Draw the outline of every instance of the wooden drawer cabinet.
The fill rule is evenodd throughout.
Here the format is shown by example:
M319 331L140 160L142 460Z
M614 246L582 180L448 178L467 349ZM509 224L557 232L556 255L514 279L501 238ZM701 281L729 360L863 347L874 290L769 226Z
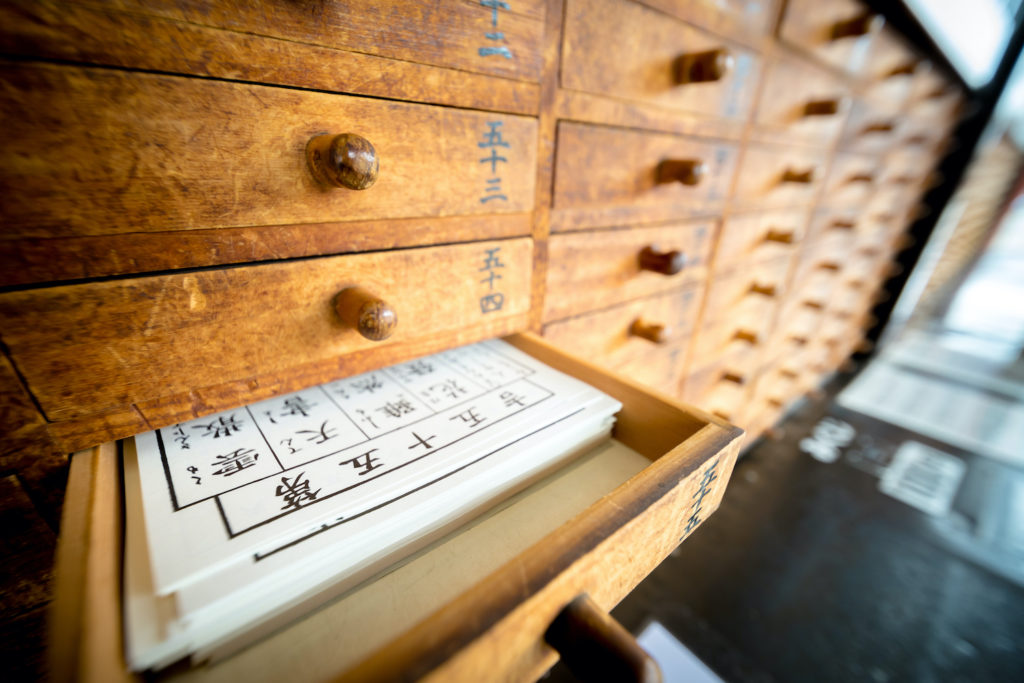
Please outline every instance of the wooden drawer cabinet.
M380 343L366 338L334 310L337 295L348 287L359 286L389 305L398 316L389 344L409 344L448 333L477 339L493 333L494 328L516 329L529 311L532 240L522 239L362 254L16 291L0 295L0 317L4 322L4 342L48 419L63 420L134 406L155 423L167 421L159 400L192 393L188 402L204 400L194 393L239 381L257 387L261 377L289 371L293 373L342 371L344 354L370 353ZM494 273L493 289L484 276Z
M550 241L544 320L551 321L677 288L683 285L702 282L707 274L707 267L715 226L707 221L658 227L570 233L553 235Z
M557 231L582 227L606 227L628 219L649 221L677 219L681 216L720 211L733 177L738 155L734 145L697 138L574 123L562 121L558 127L559 144L556 161L552 228Z
M759 55L736 43L712 35L629 0L567 0L561 59L561 85L565 88L647 103L691 114L742 121L750 110L761 68Z
M497 510L441 540L390 573L364 585L234 657L210 667L176 672L182 680L276 680L294 676L299 665L304 678L368 680L536 680L557 658L544 641L544 632L564 606L584 592L604 609L610 609L685 538L719 504L735 462L740 431L711 416L651 394L630 381L616 378L529 335L509 338L514 345L558 369L590 383L624 403L613 436L623 445L599 449L527 489ZM58 643L84 643L60 664L84 677L124 678L121 650L119 581L122 526L117 450L112 444L75 455L69 486L69 509L82 509L81 517L67 517L58 575L63 601L56 606L66 617Z

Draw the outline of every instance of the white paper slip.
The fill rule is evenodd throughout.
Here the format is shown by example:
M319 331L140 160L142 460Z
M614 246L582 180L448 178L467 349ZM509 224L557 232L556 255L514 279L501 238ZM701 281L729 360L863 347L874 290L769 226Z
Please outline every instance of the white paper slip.
M406 421L395 429L305 461L289 459L290 467L176 508L173 477L167 471L216 462L209 455L189 452L190 459L169 458L156 435L135 439L139 447L125 452L126 503L129 511L126 531L126 623L132 669L159 668L189 654L228 650L374 575L608 436L614 415L622 407L616 400L542 364L502 342L487 342L419 361L458 372L474 390L459 396L470 402L438 399L418 422ZM159 588L157 559L195 547L195 538L216 539L220 545L205 549L216 559L211 566L198 567L193 556L178 564L195 568L172 592ZM351 397L352 384L370 377L379 386L393 380L409 395L425 397L431 386L423 365L410 375L407 364L343 381ZM288 396L245 409L249 418L265 409L276 419ZM324 412L317 412L308 391L304 393L309 421L332 419ZM240 545L250 550L237 554L231 547L265 536L272 542ZM426 441L433 448L407 455L413 442ZM378 450L354 466L352 452L366 453L369 446ZM348 402L343 414L373 406ZM240 416L226 422L245 434ZM241 503L233 499L248 491L253 493ZM376 478L359 479L359 469ZM194 425L171 427L170 434Z
M136 437L145 517L150 546L153 579L158 594L168 594L223 568L308 536L324 525L356 516L381 505L395 504L405 492L430 482L443 482L444 473L461 467L474 454L565 416L604 395L580 382L556 371L500 341L490 341L373 372Z

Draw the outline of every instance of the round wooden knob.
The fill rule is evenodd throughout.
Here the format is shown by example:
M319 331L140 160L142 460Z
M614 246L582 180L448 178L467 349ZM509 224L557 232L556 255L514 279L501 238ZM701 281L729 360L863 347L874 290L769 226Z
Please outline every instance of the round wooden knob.
M887 78L913 75L918 68L919 64L918 62L909 62L898 66L889 71L886 75Z
M691 186L699 184L706 173L706 166L701 160L685 159L678 160L672 159L667 159L660 162L657 169L657 180L660 184L675 182Z
M887 121L881 121L883 122L878 122L867 125L862 131L862 135L877 134L885 134L890 133L895 129L895 125L891 122Z
M846 38L857 38L868 34L880 29L885 20L879 15L869 12L864 12L854 17L833 24L830 31L830 39L834 41Z
M798 171L793 169L787 169L783 172L781 180L785 183L806 184L810 184L814 182L814 169L810 169L802 171Z
M676 59L674 67L676 83L681 84L718 81L724 78L734 68L735 60L731 52L723 47L699 53L688 53L680 56Z
M916 135L908 137L905 141L905 144L915 146L923 146L929 144L929 138L924 135Z
M848 183L869 183L873 182L873 175L864 173L861 173L850 176L847 180Z
M792 336L790 339L791 341L799 346L805 346L810 342L806 337L798 336Z
M638 257L640 268L665 275L674 275L680 272L686 265L686 259L684 254L677 250L665 252L659 251L656 245L645 246L640 252Z
M804 107L803 114L806 117L823 116L829 116L836 115L841 110L843 103L842 99L833 99L819 100L807 102Z
M347 325L356 329L364 337L373 341L381 341L391 336L397 325L397 313L389 304L361 287L356 286L344 289L335 297L335 309L340 319Z
M856 223L852 221L848 220L840 219L836 219L831 223L831 227L835 229L847 230L851 230L856 228Z
M794 234L792 231L788 231L773 229L769 229L765 236L765 241L774 242L784 244L792 244L794 240Z
M777 291L775 285L763 285L754 281L749 288L751 292L768 297L774 297Z
M746 383L746 378L743 376L737 373L727 371L721 376L721 380L733 383L742 386Z
M645 322L642 318L635 319L629 329L629 335L636 336L642 338L657 344L664 344L668 342L671 334L671 329L664 325Z
M349 133L335 135L318 135L309 141L306 148L307 162L313 176L323 185L341 187L356 190L363 190L372 186L377 178L379 170L379 162L376 151L370 142L361 136Z
M736 331L734 334L734 339L746 342L755 346L758 342L758 335L753 332L741 329Z
M562 610L545 632L545 641L559 653L563 662L579 679L587 681L617 681L641 683L661 683L662 676L657 664L640 646L630 633L606 612L599 607L584 593L577 597Z

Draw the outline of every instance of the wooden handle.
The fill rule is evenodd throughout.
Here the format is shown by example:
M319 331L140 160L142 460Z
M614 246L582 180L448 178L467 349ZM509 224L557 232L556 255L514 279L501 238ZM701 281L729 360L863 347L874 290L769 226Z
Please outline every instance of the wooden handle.
M856 223L852 221L843 219L835 219L831 224L830 228L846 230L851 230L856 228Z
M666 252L659 251L657 245L651 245L643 248L639 254L639 264L641 269L652 271L665 275L675 275L683 269L686 263L685 255L677 250Z
M898 185L910 185L915 184L916 180L913 176L907 175L902 175L891 179L890 183Z
M788 379L796 379L800 376L798 372L789 368L782 368L778 371L780 375Z
M928 137L919 133L918 135L910 136L905 140L905 144L915 146L922 146L927 145L930 141Z
M824 116L832 116L837 114L842 109L843 99L833 99L819 100L807 102L804 107L803 114L804 117Z
M773 229L769 229L765 236L765 241L781 243L782 244L792 244L795 237L793 231L789 231Z
M800 336L793 336L789 339L799 346L806 346L809 342L808 338Z
M783 173L781 179L783 183L810 184L814 182L814 168L802 171L798 171L791 169L786 169Z
M722 374L721 380L733 383L742 386L746 383L746 378L743 376L733 372L727 371Z
M906 76L909 76L914 74L918 68L919 64L918 62L909 62L898 66L889 71L886 75L886 78Z
M866 35L880 28L884 20L880 16L869 11L867 11L849 19L835 23L831 28L830 35L830 39L834 41L846 38L854 38Z
M873 182L874 178L871 174L862 173L850 176L847 180L848 183L869 183Z
M699 184L706 173L706 166L701 160L687 159L676 160L672 159L661 160L657 168L657 182L661 184L675 182L691 186Z
M379 161L373 145L363 137L349 133L335 135L324 134L316 136L309 141L306 148L307 162L313 176L323 185L341 187L356 190L363 190L372 186L377 178L379 170Z
M755 282L750 285L750 291L767 297L774 297L778 291L774 285L765 285Z
M361 335L372 341L381 341L391 336L397 325L397 313L389 304L361 287L356 286L344 289L335 298L335 310L343 323L358 330Z
M810 300L806 300L801 304L805 307L813 310L822 311L825 307L823 303L816 301Z
M886 121L877 122L867 125L862 131L861 135L878 134L886 134L890 133L895 129L895 125L892 122Z
M558 652L570 671L584 681L609 681L659 683L663 680L661 672L656 662L640 646L630 633L591 600L587 594L581 594L563 609L545 632L545 641Z
M756 333L741 329L736 331L733 335L734 339L744 341L752 345L756 345L758 342L758 336Z
M668 342L671 334L671 328L664 325L645 322L641 317L632 322L629 329L629 335L640 337L656 344L664 344Z
M688 53L680 56L675 60L674 71L676 83L681 84L718 81L727 76L734 66L735 60L731 52L723 47L699 53Z

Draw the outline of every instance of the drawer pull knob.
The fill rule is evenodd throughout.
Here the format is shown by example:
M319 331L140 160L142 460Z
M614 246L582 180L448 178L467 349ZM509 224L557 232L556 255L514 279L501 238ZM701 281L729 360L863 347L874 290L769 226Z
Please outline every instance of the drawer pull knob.
M731 52L723 47L698 53L689 53L679 56L675 61L674 67L676 84L683 84L718 81L726 77L734 67L735 60Z
M379 161L376 151L371 143L361 136L349 133L335 135L324 134L314 137L307 143L306 152L308 165L313 176L323 185L341 187L356 190L364 190L372 186L377 178L379 170Z
M671 334L671 329L664 325L645 322L640 318L633 321L629 329L629 334L635 336L645 339L659 345L667 343Z
M840 99L828 99L826 100L819 100L807 102L804 107L803 114L804 117L824 116L832 116L837 114L841 109L844 101Z
M862 135L881 134L887 134L892 132L896 128L892 122L877 122L868 125L862 130Z
M690 186L698 185L706 174L706 166L701 160L685 159L679 160L671 159L661 160L657 168L657 183L662 184L676 182Z
M641 269L659 273L665 275L674 275L680 272L686 265L686 258L682 251L674 250L666 252L659 251L657 245L651 245L643 248L639 254L639 265Z
M918 62L909 62L898 66L889 71L886 75L886 78L905 76L910 76L914 74L918 68L919 64Z
M929 144L929 138L924 135L915 135L907 138L904 142L908 145L917 146L923 146Z
M783 172L781 180L783 183L810 184L814 182L814 169L810 169L802 171L798 171L793 169L787 169Z
M824 270L833 271L837 272L841 270L841 265L835 262L822 262L818 267Z
M857 38L868 34L880 29L884 19L879 15L869 12L864 12L852 18L833 24L830 34L830 39L834 41L846 38Z
M770 229L765 236L766 241L784 244L792 244L794 241L794 233L791 231L787 231Z
M774 285L765 285L755 282L750 285L750 292L758 294L768 297L774 297L778 291Z
M810 342L806 337L798 336L794 336L790 338L792 342L799 346L805 346Z
M856 223L852 221L841 219L837 219L832 222L831 227L835 229L848 230L855 229Z
M721 380L724 381L734 383L742 387L746 382L746 378L736 373L727 371L721 376Z
M631 634L606 612L599 607L584 593L577 597L564 608L552 622L545 633L545 641L558 652L570 671L583 681L614 681L654 683L662 682L662 674L656 662L644 651Z
M915 183L914 177L907 175L902 175L892 179L892 184L901 185L910 185Z
M746 342L752 345L756 345L758 342L758 336L756 333L745 330L737 330L734 334L734 339Z
M382 341L391 336L397 325L397 313L389 304L361 287L356 286L344 289L335 298L335 310L343 323L356 329L364 337L373 341Z
M823 303L816 301L811 300L803 301L803 306L810 309L820 311L824 310L825 307Z
M851 183L870 183L874 181L873 175L865 173L851 175L846 182Z
M781 376L788 379L796 379L799 377L799 373L797 371L787 368L783 368L779 370L780 377Z

